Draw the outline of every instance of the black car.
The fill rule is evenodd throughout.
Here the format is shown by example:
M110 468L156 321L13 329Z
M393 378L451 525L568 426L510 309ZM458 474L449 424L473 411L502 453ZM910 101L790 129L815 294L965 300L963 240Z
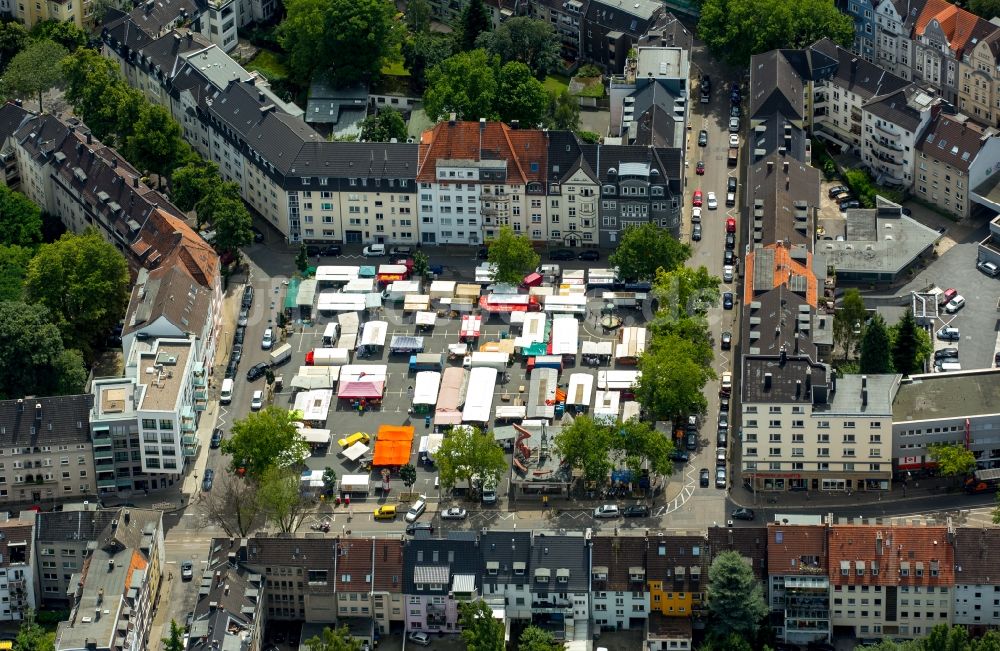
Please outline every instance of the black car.
M622 511L622 517L648 517L650 513L649 507L646 505L632 505L625 507Z
M728 429L728 412L720 410L718 417L718 425L719 429Z
M937 360L957 358L959 357L959 352L958 348L952 347L947 347L935 351L934 355L934 359Z
M724 265L735 265L735 254L733 250L726 250L724 253Z
M731 106L730 117L741 118L741 110L739 104L735 104Z
M698 137L698 145L704 147L708 146L708 134L706 130L700 130Z
M264 376L266 371L268 368L268 364L261 362L251 367L247 372L247 380L252 382Z
M242 307L248 308L252 306L254 295L254 290L252 286L247 285L244 290L242 300Z
M488 259L488 247L480 247L477 251L476 258L480 260L484 260Z
M737 189L737 185L738 183L736 177L728 176L727 179L727 192L735 192Z
M728 350L731 348L732 340L732 335L729 331L721 333L720 348L723 350Z
M406 526L406 535L414 535L418 531L427 531L433 534L434 528L431 524L427 523L413 523Z
M691 237L693 241L700 241L702 238L702 227L700 223L696 223L692 225L692 232Z
M225 379L235 379L238 368L238 361L230 360L225 373Z
M246 327L248 323L249 308L244 307L240 310L237 323L238 327Z
M702 468L699 473L699 483L701 487L709 487L710 483L710 471L706 468Z
M246 328L242 326L238 326L234 334L234 344L242 345L245 335Z
M324 248L319 245L306 245L306 249L307 255L311 257L316 256L320 256Z
M726 447L728 442L728 428L720 428L717 432L717 447Z
M413 252L412 248L407 246L399 246L390 248L389 253L390 256L411 256Z
M581 252L576 258L583 261L596 261L600 260L600 256L599 251L592 249Z
M734 296L732 292L725 292L723 295L723 308L727 310L733 309L734 305Z
M750 521L754 520L755 515L753 510L748 508L742 508L742 507L734 510L731 514L731 519L742 520L746 520Z
M725 248L729 250L735 250L735 233L726 233L725 244Z
M223 439L223 430L220 428L215 428L212 433L210 444L210 448L217 448L220 446Z
M253 234L253 241L256 243L262 243L264 240L264 234L260 230L255 227L251 227Z
M213 485L214 477L214 469L209 468L204 471L202 490L206 492L211 490Z
M549 252L549 260L565 261L576 259L576 254L572 250L566 249L557 249Z
M860 208L860 204L858 200L854 199L850 199L845 201L840 204L840 211L845 212L850 209L855 209Z
M670 458L675 462L682 463L686 463L689 461L690 457L686 451L675 448Z
M329 244L321 251L321 255L326 256L337 256L342 254L342 249L341 245L337 244Z
M235 362L237 366L241 360L243 344L234 344L231 354L230 358L231 362Z
M687 432L685 436L685 447L690 451L696 451L698 442L698 437L697 432Z

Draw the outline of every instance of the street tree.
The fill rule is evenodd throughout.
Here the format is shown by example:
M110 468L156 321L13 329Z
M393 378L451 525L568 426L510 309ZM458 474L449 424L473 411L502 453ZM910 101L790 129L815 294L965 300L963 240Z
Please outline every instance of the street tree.
M489 242L488 261L494 268L494 282L499 283L517 284L522 281L525 275L536 269L541 258L533 248L529 239L524 235L515 233L511 227L506 225L501 227L495 238Z
M503 63L514 61L526 64L534 76L541 79L549 72L555 69L559 62L560 52L560 43L553 27L549 22L519 15L502 22L496 30L481 34L476 41L476 47L484 49L500 58Z
M492 24L490 13L483 0L470 0L466 5L460 17L461 48L466 51L474 49L477 41L481 34L490 31Z
M933 344L926 330L918 326L911 310L907 309L900 321L889 329L890 338L892 342L892 354L893 366L896 372L907 375L922 371L924 362L928 359L933 349Z
M659 311L650 325L652 338L650 347L655 348L662 341L672 341L671 337L685 341L692 345L688 350L692 359L702 366L711 366L714 359L714 341L706 316L697 314L676 319L659 319Z
M947 477L956 477L961 478L969 475L976 469L976 458L972 451L968 449L963 445L954 443L941 443L928 446L928 455L935 462L938 474Z
M871 374L891 373L893 369L893 361L888 330L881 315L876 314L870 320L864 331L861 345L860 366L860 373Z
M498 119L499 115L496 109L499 90L497 75L499 59L482 50L473 50L455 54L431 68L427 74L427 87L424 94L424 109L430 119L436 121L453 112L459 120Z
M107 144L123 145L139 119L141 108L145 101L140 92L128 87L116 63L90 48L81 48L62 60L60 67L66 99L74 109L74 113L84 121L95 137Z
M432 9L427 0L409 0L406 6L406 13L405 17L407 29L414 34L419 34L428 33L430 30L432 14Z
M295 261L295 265L300 274L304 274L308 268L309 264L307 248L305 244L301 243Z
M219 527L230 537L246 537L265 525L265 517L257 483L231 473L222 473L215 481L211 491L198 493L198 501L202 525L206 527Z
M301 524L308 510L309 500L304 497L301 490L301 480L298 470L294 467L272 465L264 471L259 484L259 500L266 518L282 533L294 533Z
M715 307L719 304L721 279L709 273L705 266L694 267L678 266L672 270L657 269L652 285L652 292L659 304L659 308L655 316L657 321L672 322L689 317L705 315L709 308Z
M324 487L324 495L332 496L337 479L336 471L331 467L328 466L324 468L322 479Z
M418 250L413 255L413 276L427 280L430 276L430 268L428 256L422 251Z
M405 142L407 138L407 131L406 124L400 112L390 107L384 107L374 114L366 117L361 123L361 131L360 140L370 142L390 142L393 138L398 142Z
M410 488L417 482L416 468L412 464L408 463L400 467L399 470L400 479L409 492Z
M35 24L30 31L31 40L50 40L62 46L69 52L74 52L87 44L89 37L87 33L73 22L50 19L41 21Z
M292 79L307 87L315 74L322 74L336 87L358 83L378 74L384 58L394 45L394 7L389 0L287 0L286 5L286 16L278 28L278 39L287 54L287 60Z
M698 647L698 651L755 651L750 641L738 634L734 633L724 636L710 632L701 646ZM760 651L770 651L770 647L765 646Z
M48 39L31 42L10 61L3 75L3 86L7 92L25 98L37 97L39 112L43 109L42 94L56 85L61 79L59 63L68 53L65 47Z
M295 466L309 456L308 446L299 435L296 424L301 417L300 412L293 412L274 406L269 406L257 412L252 412L245 418L237 421L233 424L230 436L223 441L221 449L224 454L231 456L231 469L256 481L260 481L268 468L276 465Z
M638 366L641 371L635 393L637 399L654 418L664 420L676 420L689 414L702 413L708 408L704 392L705 383L716 377L711 367L703 363L703 353L695 342L683 339L675 335L659 336L655 342L639 359Z
M129 161L138 169L159 175L170 175L180 164L185 157L190 157L190 146L183 140L180 126L173 118L166 108L145 102L141 105L139 117L132 134L125 138L124 152Z
M24 297L24 283L32 254L31 250L21 246L0 244L0 301L21 301Z
M449 489L454 487L458 481L466 481L471 490L473 476L478 477L483 485L496 485L508 467L503 450L496 441L491 433L469 426L460 426L452 429L449 435L444 440L436 457L438 465L441 485Z
M30 300L46 307L60 330L66 346L80 350L90 361L112 327L122 318L128 302L130 277L126 260L116 248L92 229L80 235L66 233L57 241L41 246L29 265L25 282L26 294Z
M495 618L490 607L481 598L474 601L459 602L459 620L461 627L461 635L467 646L468 651L506 651L504 622Z
M201 199L214 191L216 187L222 183L217 165L211 161L207 161L199 157L195 157L173 171L171 175L170 196L176 206L185 212L192 211ZM200 229L205 223L199 219L197 225Z
M669 437L655 430L651 422L635 417L618 425L611 427L612 431L611 438L624 466L630 470L634 476L639 476L644 468L648 468L651 473L662 476L668 476L672 474L674 467L673 459L674 445Z
M733 634L752 640L768 611L761 585L757 580L750 565L737 551L726 551L716 556L709 569L709 609L714 623L712 631L722 636Z
M310 651L361 651L363 643L360 639L353 637L348 626L345 625L338 628L325 627L320 634L305 641L306 648Z
M580 108L579 101L566 88L557 93L553 92L549 94L549 111L547 119L549 129L576 131L579 127Z
M746 65L752 55L777 49L806 47L825 36L842 46L849 46L853 39L854 24L850 16L839 12L831 0L801 0L791 5L781 0L703 0L700 5L700 17L696 31L711 51L728 63Z
M968 7L969 11L987 20L1000 16L1000 0L970 0Z
M23 194L12 189L5 185L0 185L0 245L16 245L26 247L32 247L41 241L42 226L41 209Z
M548 95L541 82L534 78L528 66L520 62L513 61L503 65L498 74L498 91L496 111L503 122L511 123L517 121L526 127L536 127L541 126L548 110Z
M454 54L454 40L448 35L433 33L417 33L404 40L402 47L403 58L405 67L409 71L411 84L417 92L422 93L426 90L428 81L427 76L430 70Z
M194 205L200 222L211 224L215 234L212 244L219 253L228 252L232 254L238 253L239 248L249 244L253 241L252 219L240 196L239 186L231 182L226 182L216 185Z
M176 620L171 619L170 624L170 628L168 636L162 639L163 647L164 651L185 651L185 645L183 637L184 629L177 624Z
M562 427L554 436L554 446L565 463L582 471L585 480L597 482L604 481L613 469L611 454L613 443L610 429L588 416L582 415L576 417L570 425Z
M519 640L518 651L562 651L565 647L564 643L557 642L553 634L547 630L534 625L530 625L523 630Z
M863 300L859 292L855 287L846 290L834 315L833 329L834 339L837 344L841 346L844 352L844 360L848 359L855 348L862 331L867 315Z
M2 71L13 58L17 54L29 43L29 36L27 31L22 23L14 21L5 21L0 24L0 71Z
M44 628L37 623L34 610L29 610L18 628L13 647L18 651L55 651L55 632L46 632Z
M618 268L620 277L627 280L651 281L655 277L657 270L661 268L667 271L673 271L681 265L691 256L691 250L689 246L680 242L665 229L652 222L646 222L638 226L631 226L623 230L618 246L608 259L609 265Z

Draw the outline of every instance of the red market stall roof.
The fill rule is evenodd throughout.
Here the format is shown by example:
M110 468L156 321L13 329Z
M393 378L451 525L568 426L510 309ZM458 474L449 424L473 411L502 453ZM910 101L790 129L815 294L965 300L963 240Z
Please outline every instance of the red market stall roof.
M338 398L343 399L382 399L384 387L384 382L378 381L354 381L345 383L339 388Z
M478 337L480 334L482 322L482 318L480 316L472 315L466 315L462 317L460 337Z
M409 462L414 434L414 426L403 426L381 425L378 431L375 444L372 462L373 466L400 466Z
M480 297L480 306L483 310L496 313L515 312L539 311L539 305L536 297L525 295L491 295Z

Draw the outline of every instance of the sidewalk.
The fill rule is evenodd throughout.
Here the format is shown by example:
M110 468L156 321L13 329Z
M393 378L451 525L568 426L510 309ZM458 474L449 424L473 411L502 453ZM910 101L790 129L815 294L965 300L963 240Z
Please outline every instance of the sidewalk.
M743 485L733 487L730 493L730 499L737 507L778 509L787 508L843 508L861 505L869 505L881 502L887 504L923 500L935 495L956 495L962 492L955 479L934 477L917 480L911 480L905 485L894 481L891 491L886 493L877 491L848 493L844 492L798 491L769 492L759 491L755 494Z

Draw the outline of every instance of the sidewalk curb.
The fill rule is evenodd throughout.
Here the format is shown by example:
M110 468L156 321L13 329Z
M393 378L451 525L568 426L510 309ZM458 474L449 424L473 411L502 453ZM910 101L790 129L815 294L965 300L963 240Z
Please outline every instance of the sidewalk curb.
M903 497L879 500L861 500L869 493L860 493L857 500L849 502L840 502L830 503L819 500L815 502L808 500L804 502L800 501L793 503L784 503L778 502L774 504L755 505L752 501L748 503L743 503L736 498L733 493L729 493L729 499L735 506L745 508L765 508L769 509L792 508L826 508L839 509L862 505L870 506L872 504L882 503L889 504L910 502L922 500L932 497L941 492L933 489L921 489L919 494L912 494L917 491L908 491L907 495ZM955 495L962 494L956 490ZM762 493L763 496L771 493Z

